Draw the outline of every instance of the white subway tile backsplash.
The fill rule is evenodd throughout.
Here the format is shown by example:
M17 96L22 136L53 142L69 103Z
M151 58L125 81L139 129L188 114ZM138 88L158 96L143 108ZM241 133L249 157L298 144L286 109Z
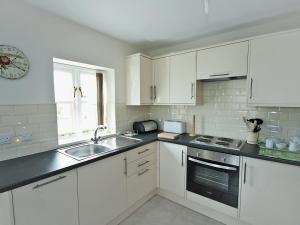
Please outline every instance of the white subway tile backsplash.
M247 129L242 121L242 117L245 116L248 118L255 117L261 118L265 121L264 125L269 124L276 125L282 127L282 131L280 134L283 139L288 140L295 132L295 128L300 127L300 108L253 107L247 106L247 81L242 79L243 80L217 81L204 83L203 88L203 104L198 106L150 106L151 118L158 120L161 125L163 120L168 119L179 120L187 122L187 130L191 132L191 118L194 113L196 116L196 129L197 133L245 139L247 135ZM262 140L269 134L263 129L260 136Z

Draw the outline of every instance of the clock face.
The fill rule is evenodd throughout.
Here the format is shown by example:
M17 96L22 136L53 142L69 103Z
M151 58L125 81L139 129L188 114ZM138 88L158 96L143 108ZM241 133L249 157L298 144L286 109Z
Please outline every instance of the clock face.
M26 75L29 69L29 62L26 56L23 52L16 48L11 46L0 45L0 77L6 78L9 79L18 79Z

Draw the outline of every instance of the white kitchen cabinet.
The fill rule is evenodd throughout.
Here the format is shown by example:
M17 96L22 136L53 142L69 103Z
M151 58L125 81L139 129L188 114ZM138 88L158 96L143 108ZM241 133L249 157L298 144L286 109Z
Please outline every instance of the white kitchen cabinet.
M248 104L255 106L270 106L293 107L299 107L300 105L299 93L300 73L300 66L299 62L300 54L300 31L292 31L283 33L270 35L261 37L251 40L250 45L250 73L248 77Z
M127 56L126 61L126 101L127 105L148 105L153 103L153 96L154 92L153 81L153 67L152 60L148 57L138 53L133 55Z
M0 193L0 224L3 225L14 225L13 205L12 199L12 195L10 191L4 193Z
M68 172L52 177L12 190L13 198L15 225L78 225L78 210L77 187L77 179L76 170Z
M160 58L153 60L154 80L154 104L168 104L170 101L170 57L162 57L164 58Z
M153 164L149 166L139 170L138 172L132 175L127 178L127 183L128 203L128 207L132 206L135 203L139 200L140 200L148 194L149 194L156 189L156 166L157 165Z
M170 104L196 104L196 52L190 52L188 53L178 54L170 57Z
M126 193L125 158L124 153L116 156L99 161L85 166L78 169L78 187L79 211L80 225L105 225L120 214L126 209Z
M299 207L300 197L300 171L299 167L295 166L251 158L243 157L243 170L241 194L240 219L252 225L281 225L285 224L292 225L299 225L300 223Z
M157 185L156 180L157 182L156 158L156 142L154 142L131 150L126 153L126 157L127 167L126 166L127 182L128 206L129 207L131 206L139 200L140 200L148 194L155 190Z
M163 142L160 142L159 156L159 160L160 178L159 187L163 190L176 195L180 197L184 198L185 194L185 179L186 157L186 146Z
M248 70L248 40L243 42L236 43L204 49L197 52L197 80L201 80L221 78L237 77L242 76L247 76Z

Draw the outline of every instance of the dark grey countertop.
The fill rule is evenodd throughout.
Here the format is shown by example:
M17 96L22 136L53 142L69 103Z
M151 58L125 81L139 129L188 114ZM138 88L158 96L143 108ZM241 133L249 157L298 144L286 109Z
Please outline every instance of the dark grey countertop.
M123 148L117 149L104 155L103 155L83 161L78 161L54 150L13 159L0 162L0 193L8 191L37 181L55 175L98 161L111 156L125 152L132 149L158 140L197 148L205 147L197 144L191 144L190 141L196 137L191 137L187 134L180 135L178 139L174 140L158 139L157 136L158 132L136 136L136 138L142 139L143 142ZM226 153L256 158L294 165L300 166L300 162L298 161L289 160L266 156L261 154L258 145L253 145L245 144L241 151L227 150L206 146L205 149L208 150Z

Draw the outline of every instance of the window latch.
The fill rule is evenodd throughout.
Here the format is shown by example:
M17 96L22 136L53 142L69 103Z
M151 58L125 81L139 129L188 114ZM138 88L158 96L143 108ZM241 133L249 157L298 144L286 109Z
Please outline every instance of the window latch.
M81 97L84 97L83 94L81 87L79 87L78 90L80 91Z
M75 99L76 96L77 86L76 88L74 85L73 90L73 95Z

